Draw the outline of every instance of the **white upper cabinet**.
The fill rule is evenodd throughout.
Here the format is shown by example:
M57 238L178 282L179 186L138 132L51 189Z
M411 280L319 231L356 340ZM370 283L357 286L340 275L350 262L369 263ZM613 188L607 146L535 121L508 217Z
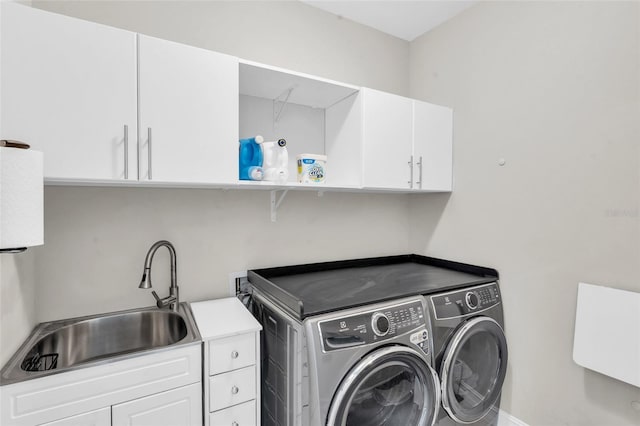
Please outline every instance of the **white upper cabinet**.
M131 32L50 13L21 5L2 2L1 21L1 94L0 137L4 139L16 139L30 144L33 148L44 152L44 178L115 180L137 179L136 160L136 34Z
M452 191L452 147L453 111L449 108L420 101L414 100L413 127L414 131L413 148L414 170L414 188L432 191Z
M450 191L452 184L452 109L370 89L363 89L363 188L414 191Z
M140 181L215 183L229 183L237 181L238 148L238 59L227 55L151 37L139 35L139 105Z
M335 189L408 192L452 190L452 111L445 107L249 61L203 49L138 34L13 3L1 2L0 138L20 140L44 152L44 176L47 183L156 186ZM289 174L287 182L245 181L238 180L238 139L262 135L267 142L284 138L287 142ZM302 184L297 182L296 156L302 153L327 155L325 184Z
M363 166L363 186L368 188L403 189L407 190L413 187L411 171L412 167L412 100L395 95L370 89L363 89L363 145L364 149Z

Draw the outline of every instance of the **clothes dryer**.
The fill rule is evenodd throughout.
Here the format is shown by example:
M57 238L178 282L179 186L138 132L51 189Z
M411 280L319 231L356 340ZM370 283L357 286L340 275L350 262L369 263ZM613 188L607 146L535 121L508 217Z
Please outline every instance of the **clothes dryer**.
M504 331L502 301L498 282L451 291L437 293L427 296L431 318L431 326L434 348L435 364L440 378L443 409L440 414L438 426L459 425L469 425L480 426L497 425L501 392L507 369L508 349Z

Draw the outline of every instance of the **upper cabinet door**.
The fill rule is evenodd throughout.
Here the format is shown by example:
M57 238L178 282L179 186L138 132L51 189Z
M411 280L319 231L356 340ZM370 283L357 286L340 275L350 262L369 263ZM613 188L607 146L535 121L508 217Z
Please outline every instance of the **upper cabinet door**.
M1 92L0 137L4 139L17 139L30 144L33 148L44 152L44 178L117 180L137 178L135 155L136 119L136 34L130 32L47 12L21 5L2 2L1 21Z
M139 113L140 181L230 183L237 181L238 154L239 79L237 58L214 52L155 38L138 35L139 59Z
M412 171L412 146L413 132L412 125L413 105L411 99L370 89L363 89L363 184L364 188L408 189L413 186Z
M452 191L452 148L453 112L450 108L419 101L414 101L414 159L415 163L414 176L414 188L431 191Z

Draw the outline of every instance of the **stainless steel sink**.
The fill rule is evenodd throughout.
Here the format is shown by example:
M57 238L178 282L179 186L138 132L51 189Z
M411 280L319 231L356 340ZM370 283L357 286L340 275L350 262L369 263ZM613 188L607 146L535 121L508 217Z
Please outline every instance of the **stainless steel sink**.
M138 355L142 352L197 342L201 339L188 304L180 303L177 312L152 308L145 308L38 324L27 340L0 372L0 384L6 384L102 363Z

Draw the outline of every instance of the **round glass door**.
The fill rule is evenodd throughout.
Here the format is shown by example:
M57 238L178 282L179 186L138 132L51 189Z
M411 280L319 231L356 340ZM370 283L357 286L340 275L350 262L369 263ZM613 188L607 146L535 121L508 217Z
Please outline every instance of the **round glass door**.
M418 352L408 347L398 346L390 346L375 351L361 360L342 382L335 395L330 408L327 422L328 426L430 426L435 423L440 403L440 393L437 375Z
M443 406L451 418L459 423L472 423L482 418L488 413L499 398L506 372L508 354L506 340L503 330L497 322L487 317L477 317L464 323L462 327L455 333L446 350L443 359L441 371L442 389L442 400Z

